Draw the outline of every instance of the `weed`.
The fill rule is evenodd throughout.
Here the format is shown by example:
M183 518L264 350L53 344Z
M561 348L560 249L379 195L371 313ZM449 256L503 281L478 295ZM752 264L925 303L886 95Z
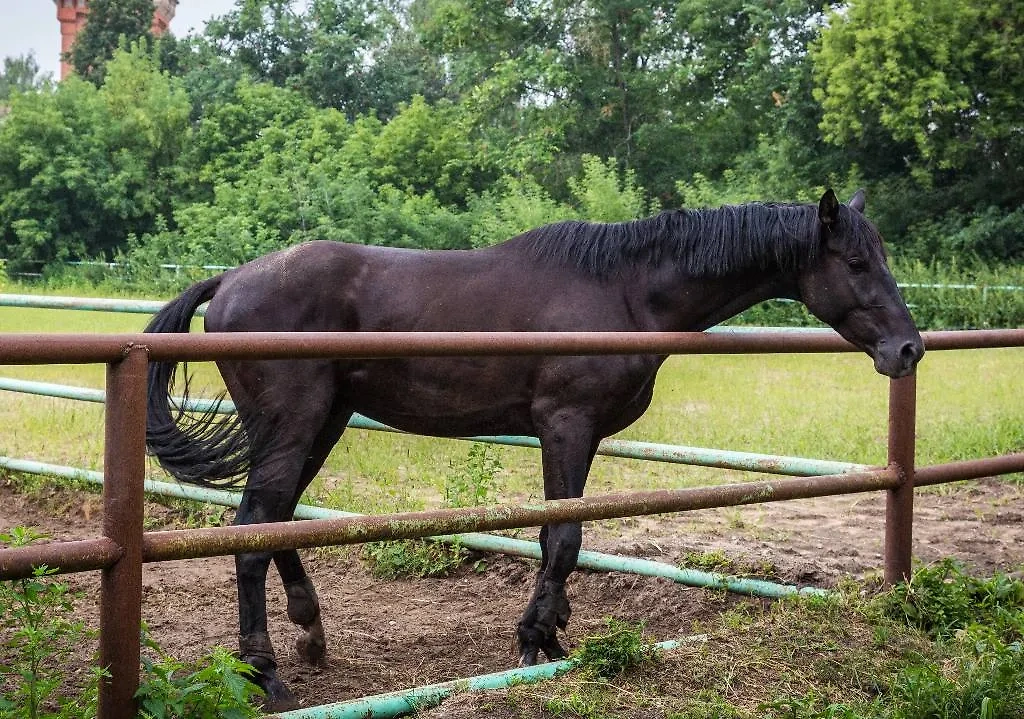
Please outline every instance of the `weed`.
M95 634L82 623L69 620L77 596L69 591L68 585L52 579L57 570L42 566L35 569L31 578L0 583L0 646L6 651L0 657L0 672L5 677L0 686L0 716L4 719L88 719L96 716L99 681L108 674L100 668L92 668L77 694L67 691L65 676L75 651ZM249 702L262 691L246 677L253 669L222 648L217 648L198 662L185 664L168 655L143 631L144 647L158 656L155 660L143 655L139 690L140 716L144 719L245 719L261 715ZM0 536L0 543L15 547L28 545L44 537L32 529L17 527Z
M95 715L100 672L94 670L79 697L57 696L57 690L61 687L69 658L82 642L94 636L82 623L68 620L75 596L66 584L52 579L57 570L41 565L36 568L30 578L0 583L0 630L4 639L2 645L7 651L0 666L0 673L8 677L7 686L0 685L0 716L19 719L87 717ZM19 527L0 535L0 543L15 547L25 546L45 536L28 529ZM55 713L48 710L49 705L60 709Z
M583 685L576 688L564 696L555 696L548 699L544 704L544 708L555 717L567 717L573 719L604 719L608 716L605 711L605 699L602 692L596 687Z
M700 552L687 552L681 564L685 567L688 567L710 572L731 573L735 573L736 569L734 562L726 556L724 552L720 550Z
M892 688L894 715L900 719L929 719L933 717L977 717L981 719L1019 719L1024 702L1024 650L1019 642L1007 645L982 627L964 632L961 643L968 644L941 666L932 662L904 669L897 678Z
M247 678L253 671L251 666L241 661L223 647L217 647L195 663L185 663L167 655L144 631L143 644L156 657L142 656L144 676L136 695L139 702L141 719L246 719L262 715L250 702L263 692Z
M878 599L879 605L885 613L925 632L935 639L950 639L956 632L978 625L988 626L1007 642L1018 642L1024 639L1024 582L999 573L988 579L975 578L965 573L962 566L952 559L946 560L918 569L907 583L900 584Z
M688 706L684 710L668 714L666 719L742 719L746 716L717 693L705 689L700 691L687 701Z
M761 705L759 709L761 716L770 717L774 719L866 719L870 710L863 707L854 707L845 703L835 703L819 697L813 691L801 697L780 699Z
M147 517L145 522L153 527L171 525L174 529L193 528L201 528L225 526L229 521L229 507L157 495L152 495L148 497L168 510L165 517Z
M415 577L430 577L445 576L460 565L469 555L469 551L457 543L448 543L419 539L417 540L400 540L369 543L363 546L361 556L369 563L373 576L384 579L393 579Z
M496 446L475 442L471 444L465 463L460 464L450 463L450 471L445 479L444 492L446 504L451 507L477 506L490 502L497 487L496 476L502 469L499 450Z
M579 670L594 678L608 680L616 677L630 667L657 661L660 655L660 650L643 640L644 624L634 625L608 617L605 621L607 629L606 633L585 638L571 656Z

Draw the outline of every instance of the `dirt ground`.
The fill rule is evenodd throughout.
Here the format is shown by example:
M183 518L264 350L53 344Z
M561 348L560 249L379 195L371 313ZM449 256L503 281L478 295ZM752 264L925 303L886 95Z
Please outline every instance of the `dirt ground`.
M536 562L489 555L481 572L468 563L447 579L384 581L373 578L352 548L325 552L305 552L306 566L320 594L329 646L327 666L315 670L299 664L291 645L298 634L286 618L283 592L272 568L268 585L269 617L283 678L307 705L317 705L514 667L513 627L531 591ZM848 576L860 578L878 575L882 562L884 495L876 493L598 523L585 530L585 548L682 564L693 553L720 552L740 566L755 567L784 582L827 587ZM949 556L959 559L981 574L1024 570L1024 490L1020 484L987 479L939 491L919 491L915 499L914 549L916 558L926 562ZM143 615L157 641L172 654L188 660L217 645L236 647L235 570L231 557L152 564L145 566ZM603 625L604 617L645 622L651 639L663 640L691 633L694 624L743 599L633 575L577 572L567 588L574 612L564 643L570 648ZM33 526L61 541L99 535L102 521L99 496L56 492L27 499L0 480L0 527ZM79 604L84 618L95 621L99 582L96 574L69 575L72 586L86 594ZM151 503L146 509L152 525L160 526L167 509Z

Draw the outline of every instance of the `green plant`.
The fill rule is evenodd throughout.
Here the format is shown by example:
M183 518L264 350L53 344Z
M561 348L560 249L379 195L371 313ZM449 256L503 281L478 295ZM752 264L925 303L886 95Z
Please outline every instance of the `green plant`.
M466 461L462 464L451 463L449 472L445 479L444 492L446 504L452 507L476 506L485 504L492 500L492 495L497 486L496 476L502 469L499 450L494 446L474 441L469 449Z
M217 647L196 662L186 663L169 656L144 631L143 644L156 658L142 655L143 675L137 694L142 719L244 719L261 716L261 712L251 703L253 699L263 693L248 677L254 669L222 647Z
M941 665L931 662L905 668L896 679L892 689L895 719L930 719L934 717L962 717L966 719L1019 719L1024 702L1024 651L1019 641L1007 645L982 626L962 633L956 652Z
M987 627L1006 642L1019 642L1024 639L1024 582L999 573L985 580L968 575L957 561L947 558L940 562L918 569L908 582L900 584L879 599L880 605L889 616L895 617L939 640L950 639L956 632L980 625Z
M722 550L713 550L715 551L695 552L687 552L681 562L682 566L713 572L737 573L736 563L726 556Z
M413 577L431 577L444 576L460 565L469 555L469 551L457 543L445 543L419 539L417 540L400 540L368 543L363 546L362 557L369 563L373 576L384 579L393 579Z
M644 641L643 634L644 624L633 625L610 617L605 619L607 631L603 634L586 637L570 657L579 670L595 678L607 680L616 677L629 668L658 661L660 657L660 649Z
M78 696L63 696L56 691L62 687L69 658L82 643L93 635L82 623L68 618L73 608L74 595L67 584L51 579L57 570L44 566L35 567L31 578L0 583L0 645L6 652L0 656L0 674L7 676L7 681L0 685L0 717L7 719L65 719L94 716L101 671L92 672L88 681ZM25 546L45 536L27 528L17 527L0 536L0 543L13 547Z
M863 708L855 708L845 703L835 703L819 697L813 691L801 697L780 699L760 705L759 710L763 716L775 719L866 719L867 713Z

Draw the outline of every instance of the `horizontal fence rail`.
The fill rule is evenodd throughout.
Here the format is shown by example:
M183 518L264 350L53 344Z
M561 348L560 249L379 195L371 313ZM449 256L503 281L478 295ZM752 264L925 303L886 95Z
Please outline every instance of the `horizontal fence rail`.
M622 332L277 332L223 333L193 334L6 334L0 347L0 364L107 363L120 361L133 349L144 349L150 361L209 361L223 359L284 359L450 357L516 355L711 354L856 352L857 348L835 333L782 333ZM927 350L1024 347L1024 328L1014 329L939 331L921 333Z
M888 468L830 475L654 492L630 493L517 505L164 532L142 532L142 500L145 475L144 416L147 362L155 361L269 358L347 358L567 354L692 354L856 351L854 347L833 332L756 333L317 333L54 335L32 334L0 335L0 364L105 362L107 366L107 408L105 426L104 538L0 551L0 570L9 576L30 570L35 562L82 569L95 568L102 572L100 661L112 675L100 685L99 719L127 719L135 714L134 694L138 681L142 562L409 537L610 518L876 490L886 491L885 579L892 583L909 575L913 486L1024 470L1024 453L914 469L915 375L890 382ZM933 332L923 335L928 350L1024 346L1024 328L1013 330Z

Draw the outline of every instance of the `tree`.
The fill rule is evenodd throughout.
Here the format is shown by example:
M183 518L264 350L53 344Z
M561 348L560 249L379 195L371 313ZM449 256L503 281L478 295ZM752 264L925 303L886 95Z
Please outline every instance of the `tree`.
M97 86L101 85L105 76L105 66L117 49L142 38L152 41L150 30L154 11L152 0L91 0L87 22L76 38L68 58L77 74Z
M21 263L47 263L70 259L109 258L129 234L149 232L171 210L173 169L188 134L189 102L179 82L159 72L157 58L138 44L129 51L118 51L106 66L107 80L100 89L74 75L58 85L52 93L27 93L14 96L9 115L0 125L0 255Z
M31 52L25 55L14 57L5 57L3 63L3 69L0 73L0 101L7 101L14 91L26 91L38 87L49 79L49 75L41 73L35 55Z
M930 0L854 0L843 13L832 13L814 55L818 87L816 94L824 110L822 126L827 138L838 143L859 139L880 130L897 142L910 143L915 153L906 159L919 170L932 175L970 167L979 159L1018 179L1024 171L1024 26L1024 5L1014 0Z
M207 24L206 35L218 54L241 66L251 78L299 92L320 107L331 107L341 110L351 119L373 110L382 118L390 117L400 104L418 93L436 97L442 74L441 68L417 48L410 33L404 30L397 15L403 4L364 0L312 0L303 10L290 0L240 0L235 10Z

